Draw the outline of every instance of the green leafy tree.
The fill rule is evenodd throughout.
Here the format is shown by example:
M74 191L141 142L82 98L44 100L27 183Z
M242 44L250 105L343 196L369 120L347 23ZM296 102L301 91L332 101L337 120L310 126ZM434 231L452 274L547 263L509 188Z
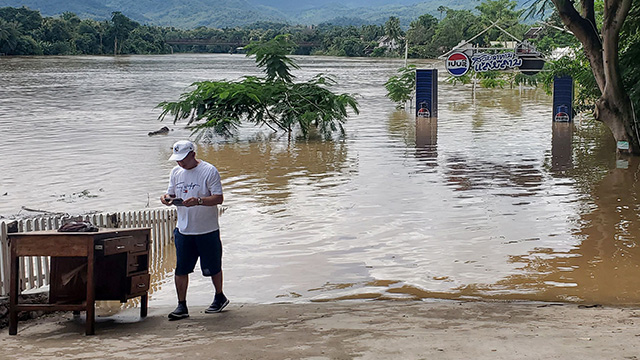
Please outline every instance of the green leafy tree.
M61 18L45 18L41 28L35 32L39 34L38 38L43 42L42 46L45 55L68 55L76 53L74 41L72 41L74 33L68 22Z
M399 18L391 15L387 21L384 26L385 35L391 39L396 41L402 38L404 34L401 28Z
M19 29L20 27L19 23L15 22L10 22L3 20L5 19L0 18L0 53L10 54L14 54L21 34Z
M412 95L415 88L416 80L416 65L409 65L398 69L398 75L394 75L384 84L387 91L387 97L391 100L396 103L396 108L399 109L403 107L405 103L413 98Z
M545 91L551 95L554 78L557 76L572 76L575 82L575 108L576 112L591 111L595 109L594 105L601 94L589 65L589 62L584 53L578 47L572 48L574 56L566 56L554 61L551 61L546 64L546 71L539 74L545 90Z
M5 7L0 9L0 18L8 22L14 22L18 24L20 29L24 34L31 35L33 31L34 31L41 27L43 19L39 11L31 10L25 7L17 8Z
M561 20L581 44L596 82L597 87L601 94L595 102L594 115L595 119L604 123L611 131L616 141L629 143L629 150L619 149L620 152L640 154L640 130L635 116L628 83L624 81L622 75L627 71L634 71L622 67L626 65L633 69L637 69L638 65L637 58L631 63L621 59L621 55L634 54L633 50L629 52L620 40L633 44L634 40L627 29L637 30L637 18L634 12L631 18L636 20L635 24L627 25L627 18L632 7L637 8L638 1L626 0L609 0L604 3L593 0L581 0L579 6L565 0L538 0L532 8L532 12L543 12L553 4L556 9ZM597 16L601 9L602 16Z
M441 5L439 6L438 6L437 10L440 14L440 19L442 19L443 13L444 13L449 9L446 7Z
M360 31L360 35L363 40L368 42L372 41L376 41L381 37L384 35L384 29L382 26L376 25L363 25Z
M267 75L266 80L271 81L279 80L288 83L292 83L294 78L290 69L299 69L297 63L287 55L292 53L296 46L287 36L278 36L271 40L263 42L254 42L244 47L248 55L255 55L257 66L265 71Z
M433 38L437 29L438 21L436 18L429 14L425 14L420 16L417 20L411 22L409 29L406 36L409 44L409 57L432 58L438 55L435 47L433 44Z
M257 64L266 74L265 78L248 76L239 81L204 81L194 83L195 90L181 95L178 102L162 102L157 106L163 108L159 120L164 119L168 115L172 115L175 123L180 120L187 120L187 126L201 137L208 129L224 136L232 136L242 121L269 127L275 131L282 130L291 134L297 127L306 138L314 131L328 138L336 131L344 132L343 125L346 121L349 109L358 114L357 102L353 96L348 94L335 94L328 89L335 83L330 77L320 74L305 82L294 83L295 76L290 72L298 67L297 63L287 56L295 47L288 36L281 35L269 41L249 44L247 48L247 56L255 56Z
M132 31L140 25L136 22L130 19L124 15L120 12L113 12L109 29L109 33L112 41L113 41L113 51L114 55L118 55L121 51L122 45Z
M640 85L640 67L638 61L640 58L640 1L634 1L631 9L620 34L621 39L620 64L624 86L628 93L632 103L635 117L634 121L637 130L638 121L640 118Z
M479 12L479 22L477 25L477 31L479 32L495 23L517 38L522 39L524 33L528 27L519 23L520 16L524 13L525 9L515 10L518 2L507 0L486 0L476 7ZM499 40L506 41L513 41L513 39L497 28L493 28L487 32L483 38L486 45L489 41Z
M161 54L171 52L164 40L164 36L160 28L148 26L141 26L132 30L123 45L124 52L134 54Z
M433 41L437 48L438 53L441 54L451 49L463 40L469 39L470 38L478 33L477 28L478 19L471 11L465 10L457 10L447 9L446 16L439 24L433 37Z
M576 48L578 47L579 43L573 34L567 31L561 30L564 26L556 10L554 11L551 16L544 21L545 25L541 31L538 38L531 41L535 45L537 50L543 54L549 56L554 49L571 47Z

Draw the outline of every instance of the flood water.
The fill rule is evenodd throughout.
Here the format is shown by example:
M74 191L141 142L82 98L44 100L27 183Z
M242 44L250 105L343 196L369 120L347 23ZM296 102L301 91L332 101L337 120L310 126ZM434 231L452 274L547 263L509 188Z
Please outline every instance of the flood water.
M480 89L474 95L470 87L446 84L442 63L417 62L419 67L439 66L439 119L415 119L410 112L398 111L385 95L384 83L404 61L313 57L299 57L298 79L306 80L318 72L330 73L339 83L333 90L358 94L361 113L348 119L346 136L331 142L295 140L266 129L244 128L235 139L198 144L198 156L216 165L222 174L226 211L221 219L224 248L225 291L233 302L265 303L287 301L295 302L349 299L516 299L608 304L636 304L640 301L638 191L638 159L616 159L613 142L604 127L583 120L570 124L551 124L551 98L540 89ZM35 214L22 208L59 212L122 211L158 207L173 164L167 161L172 143L190 135L181 125L157 121L159 101L176 100L195 80L230 79L259 74L252 60L238 54L110 57L0 57L0 217L9 218ZM172 276L173 250L167 248L154 267L151 306L175 304ZM191 277L190 304L208 304L211 300L211 284L197 273ZM169 135L150 137L146 134L166 125L173 129Z

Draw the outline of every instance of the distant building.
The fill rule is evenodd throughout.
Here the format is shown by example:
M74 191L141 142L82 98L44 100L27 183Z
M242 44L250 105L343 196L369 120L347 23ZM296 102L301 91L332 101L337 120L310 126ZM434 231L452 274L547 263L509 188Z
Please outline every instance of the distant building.
M537 39L540 35L543 29L543 27L531 27L524 35L524 39Z
M401 45L399 41L395 39L389 37L385 35L378 40L378 47L385 48L386 48L393 51L399 49Z
M513 49L517 46L518 42L514 41L490 41L490 46L493 47L501 47Z

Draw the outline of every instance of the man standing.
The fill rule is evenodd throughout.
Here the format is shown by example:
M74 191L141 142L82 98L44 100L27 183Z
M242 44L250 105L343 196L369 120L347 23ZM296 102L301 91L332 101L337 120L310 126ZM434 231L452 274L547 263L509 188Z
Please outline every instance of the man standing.
M177 205L178 220L177 227L174 231L177 261L175 273L175 283L178 300L178 307L168 315L170 320L176 320L185 318L189 316L186 301L186 297L190 273L194 270L196 263L199 257L203 276L211 277L215 290L214 302L206 309L204 313L218 313L230 302L223 293L222 258L222 245L220 239L217 204L223 204L223 195L219 172L212 164L196 158L194 143L187 140L180 140L173 145L173 153L168 161L177 161L177 165L171 170L169 185L166 193L160 199L164 205Z

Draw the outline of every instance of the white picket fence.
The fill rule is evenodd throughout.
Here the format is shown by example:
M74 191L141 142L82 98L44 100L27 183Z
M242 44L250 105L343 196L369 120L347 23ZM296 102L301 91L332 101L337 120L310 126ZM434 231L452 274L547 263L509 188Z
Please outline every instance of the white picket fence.
M89 221L98 227L119 228L130 228L147 227L151 228L151 247L153 259L163 255L166 245L173 242L173 233L177 220L177 214L175 209L169 208L165 209L146 210L131 212L96 214L82 216L83 221ZM8 236L9 232L23 232L43 230L57 230L71 216L45 216L36 218L21 220L0 220L0 296L7 296L9 291L10 269L10 258ZM39 288L49 284L49 257L20 257L20 281L21 291Z

